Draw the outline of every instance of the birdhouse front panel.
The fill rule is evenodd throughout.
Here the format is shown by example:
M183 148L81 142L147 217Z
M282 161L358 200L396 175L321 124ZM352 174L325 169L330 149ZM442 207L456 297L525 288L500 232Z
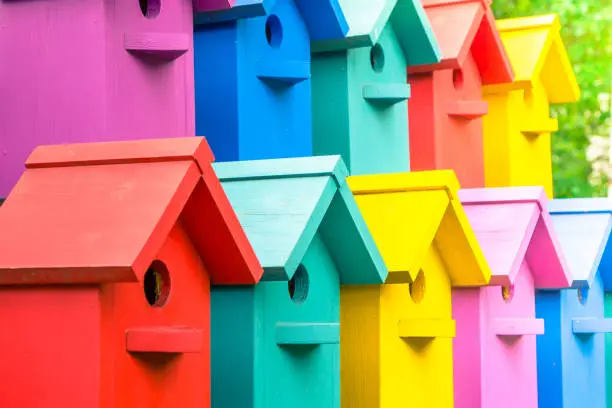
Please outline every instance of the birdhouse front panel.
M2 46L5 59L10 61L0 80L4 95L12 100L11 105L0 108L3 118L3 133L7 135L0 142L4 157L0 169L0 195L5 198L20 176L27 156L37 145L142 138L162 138L168 135L193 135L195 130L193 98L192 19L191 1L183 0L166 4L161 8L159 0L129 1L113 4L100 0L85 2L58 0L51 3L30 2L26 3L5 2L0 5L0 21L7 35Z
M195 67L197 132L207 137L218 161L243 160L308 156L312 155L310 68L310 42L309 31L297 6L293 0L278 0L266 16L249 18L217 24L196 26L194 37L196 52Z

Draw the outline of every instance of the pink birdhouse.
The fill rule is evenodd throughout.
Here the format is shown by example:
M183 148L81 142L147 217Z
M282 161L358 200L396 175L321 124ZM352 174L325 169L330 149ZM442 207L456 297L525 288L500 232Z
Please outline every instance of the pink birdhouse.
M538 406L537 383L536 336L544 333L544 320L535 318L535 289L568 288L571 280L547 210L547 199L543 187L509 187L511 188L466 189L460 191L459 196L492 271L492 278L489 287L453 289L453 310L457 332L454 345L455 408L481 408L486 407L509 408L534 408Z
M195 135L193 36L193 9L192 0L124 0L118 1L96 0L54 0L50 1L0 1L0 50L3 60L0 82L4 102L0 107L0 153L0 197L5 197L18 180L29 153L38 145L66 143L143 139L191 136ZM202 9L208 4L218 7L232 4L233 0L193 0Z

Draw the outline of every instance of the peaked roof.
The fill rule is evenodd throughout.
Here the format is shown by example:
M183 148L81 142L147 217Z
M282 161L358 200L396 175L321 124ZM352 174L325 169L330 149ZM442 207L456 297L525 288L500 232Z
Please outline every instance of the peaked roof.
M288 280L294 275L317 231L320 231L340 274L342 284L375 284L384 282L387 274L386 267L353 197L346 183L347 170L339 155L314 157L215 163L214 168L262 265L264 269L264 280Z
M497 25L516 74L514 83L485 90L487 93L491 93L516 89L527 89L534 87L534 82L539 78L544 86L551 104L576 102L580 96L580 90L560 33L561 26L558 18L555 14L547 15L509 19L497 21Z
M572 288L589 287L594 279L596 272L600 269L607 289L612 288L612 269L607 264L605 268L599 268L603 263L604 252L606 252L606 264L611 261L612 252L606 248L610 246L609 238L612 226L612 201L605 198L585 198L581 199L557 199L550 201L548 207L552 216L553 224L573 274Z
M464 189L459 192L459 196L493 272L491 285L509 285L514 283L522 262L526 260L533 274L535 287L539 289L549 289L569 287L571 280L561 248L552 225L552 221L547 209L547 197L543 187L504 187L506 188Z
M180 220L215 283L252 284L259 280L262 270L211 167L212 154L204 138L194 137L172 139L46 146L36 148L27 161L26 170L0 209L0 228L7 233L0 235L0 284L77 283L95 283L117 281L135 281L142 278L176 222Z
M316 41L311 47L314 52L330 51L372 46L378 42L379 38L387 24L391 23L404 52L409 65L435 63L440 61L441 53L430 23L419 0L338 0L348 23L349 31L341 38L330 38L325 41Z
M383 257L389 270L388 282L410 282L414 280L422 267L429 249L432 245L436 245L447 268L453 286L485 286L490 280L491 272L457 196L459 184L453 170L358 176L349 177L349 184L375 238L383 252Z
M311 41L342 39L349 30L345 17L339 4L339 0L293 0L298 8L310 34ZM197 8L193 23L200 25L264 16L271 12L276 0L236 0L230 8L224 3L228 0L219 0L221 4L218 8L203 7Z
M501 40L490 5L491 0L421 0L441 49L442 58L439 63L414 66L409 69L409 73L428 72L440 69L461 69L471 50L484 85L512 82L514 75L511 64Z

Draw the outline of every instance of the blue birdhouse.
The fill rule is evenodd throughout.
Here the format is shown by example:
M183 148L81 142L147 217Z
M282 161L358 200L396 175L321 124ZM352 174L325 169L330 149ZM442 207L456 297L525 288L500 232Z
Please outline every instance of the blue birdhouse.
M604 292L612 289L612 269L602 262L605 251L610 255L610 249L606 250L612 225L612 200L594 198L590 199L557 199L549 202L549 209L553 219L553 224L573 276L571 289L538 291L536 295L536 317L546 320L545 334L537 337L539 407L606 407L605 349L605 333L612 333L612 319L605 318L604 307Z
M216 286L211 289L211 325L212 405L216 408L285 408L340 407L340 285L380 284L386 280L387 270L345 179L348 171L339 156L318 157L215 163L215 170L264 269L263 281L253 286Z
M206 137L218 161L244 160L312 156L311 74L310 41L344 37L348 28L336 0L237 0L232 8L196 14L194 40L196 104L196 133Z
M410 96L410 88L407 82L407 68L412 65L439 62L441 54L429 21L419 0L388 0L370 1L338 0L349 26L349 31L345 38L316 41L312 44L313 56L313 124L314 154L341 154L352 175L409 171L408 115L407 101Z

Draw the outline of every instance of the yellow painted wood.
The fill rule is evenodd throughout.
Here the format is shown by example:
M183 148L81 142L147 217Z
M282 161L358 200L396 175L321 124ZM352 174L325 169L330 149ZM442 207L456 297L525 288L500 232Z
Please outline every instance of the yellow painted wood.
M451 286L486 285L490 279L490 271L457 197L458 183L452 170L428 172L349 177L348 182L356 198L357 203L390 271L388 281L383 285L341 288L341 401L344 408L388 408L404 406L445 408L453 406L452 338L455 332L451 303Z
M543 185L549 197L553 197L552 180L551 135L559 126L556 119L550 117L550 104L568 103L579 100L580 90L568 56L560 35L560 22L555 14L497 21L497 25L515 72L514 83L489 86L483 88L484 99L489 105L489 113L483 118L485 162L485 182L488 187L531 185Z

